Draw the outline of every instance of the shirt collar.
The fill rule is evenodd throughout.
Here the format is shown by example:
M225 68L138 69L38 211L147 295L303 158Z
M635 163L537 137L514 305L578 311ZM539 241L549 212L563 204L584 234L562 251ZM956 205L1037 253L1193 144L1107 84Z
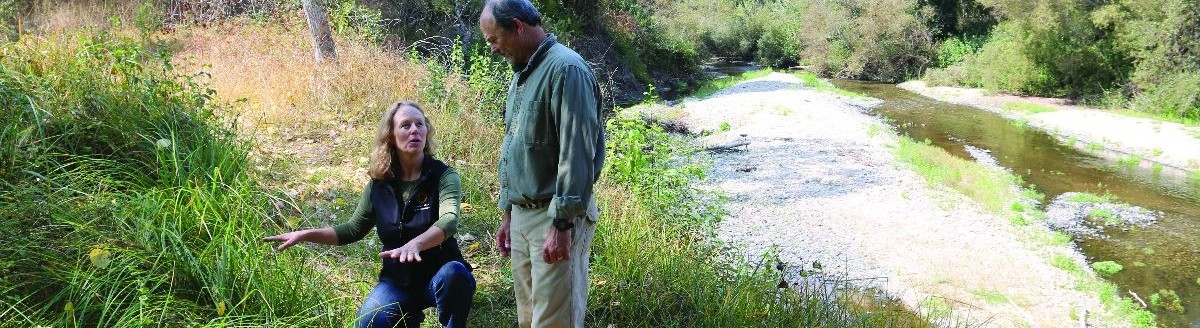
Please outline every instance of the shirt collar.
M541 42L535 51L524 65L513 65L512 68L515 73L524 73L528 71L531 71L536 68L539 63L543 60L547 51L557 43L555 34L548 34L546 38Z

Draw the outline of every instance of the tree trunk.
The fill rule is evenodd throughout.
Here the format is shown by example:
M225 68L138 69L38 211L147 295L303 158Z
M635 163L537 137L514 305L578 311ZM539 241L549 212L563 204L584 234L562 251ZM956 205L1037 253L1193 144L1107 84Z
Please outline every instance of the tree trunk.
M326 12L320 0L302 0L302 4L311 33L314 45L314 52L315 60L318 65L325 63L327 61L337 63L337 57L334 42Z
M469 1L456 1L455 6L455 12L457 21L456 26L457 31L461 48L462 64L463 73L469 75L471 70L471 40L474 27L470 24L471 18L475 16L471 14Z

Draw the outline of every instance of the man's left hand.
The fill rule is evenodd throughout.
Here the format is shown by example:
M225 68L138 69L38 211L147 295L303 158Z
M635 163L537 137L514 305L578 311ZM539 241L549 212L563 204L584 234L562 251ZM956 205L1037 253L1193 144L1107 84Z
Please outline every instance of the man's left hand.
M548 230L543 249L543 261L549 264L554 264L569 260L571 248L571 236L572 230L560 231L551 225Z

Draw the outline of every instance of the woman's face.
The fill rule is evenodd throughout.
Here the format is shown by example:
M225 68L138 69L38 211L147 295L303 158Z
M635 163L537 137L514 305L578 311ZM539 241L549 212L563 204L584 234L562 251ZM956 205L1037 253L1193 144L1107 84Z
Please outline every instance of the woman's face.
M426 118L420 111L410 106L404 106L397 110L393 117L392 122L393 141L396 148L397 152L403 155L423 155L423 151L427 141L428 126L426 124Z

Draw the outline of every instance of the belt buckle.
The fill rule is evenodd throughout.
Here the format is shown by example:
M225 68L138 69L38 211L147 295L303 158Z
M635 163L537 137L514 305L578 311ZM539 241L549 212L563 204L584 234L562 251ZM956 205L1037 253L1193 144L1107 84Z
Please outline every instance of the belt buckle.
M528 203L518 204L516 205L520 207L526 209L536 209L540 208L547 207L550 201L548 200L536 200Z

